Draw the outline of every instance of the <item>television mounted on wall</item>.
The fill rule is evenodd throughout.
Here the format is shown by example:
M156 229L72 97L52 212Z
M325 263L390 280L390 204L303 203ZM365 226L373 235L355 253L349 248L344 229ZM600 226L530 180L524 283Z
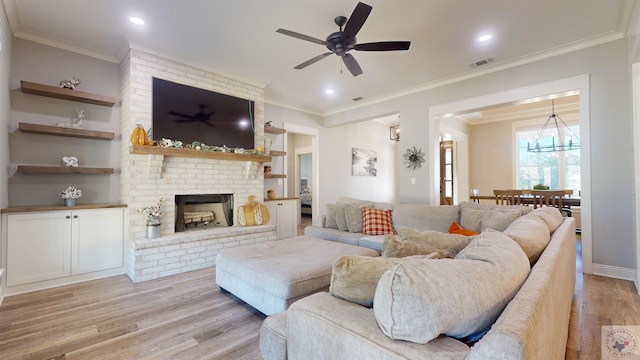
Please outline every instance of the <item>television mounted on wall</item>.
M235 148L254 149L254 102L250 100L173 82L153 77L152 82L152 140L159 141L164 138L181 141L185 144L190 144L196 141L211 146L224 146Z

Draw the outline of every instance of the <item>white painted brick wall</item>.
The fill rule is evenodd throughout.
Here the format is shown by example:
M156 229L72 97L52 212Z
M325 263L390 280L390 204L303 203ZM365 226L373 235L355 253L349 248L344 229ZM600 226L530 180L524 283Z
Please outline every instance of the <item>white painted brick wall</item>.
M175 205L174 196L178 194L197 194L230 193L234 195L234 213L246 202L249 195L256 195L255 201L263 202L264 181L261 164L254 162L171 157L172 156L130 154L128 136L139 122L146 130L152 126L152 78L155 77L255 101L255 144L261 144L264 139L264 88L143 52L132 48L120 65L122 103L120 107L121 131L123 135L121 154L122 171L120 193L122 201L128 204L128 238L131 245L127 273L131 279L137 282L215 265L215 255L222 248L275 240L275 229L247 234L227 234L226 238L215 235L187 235L198 231L174 234ZM155 203L162 196L167 200L162 204L161 231L162 237L156 241L154 247L140 249L142 243L147 245L145 217L135 210Z

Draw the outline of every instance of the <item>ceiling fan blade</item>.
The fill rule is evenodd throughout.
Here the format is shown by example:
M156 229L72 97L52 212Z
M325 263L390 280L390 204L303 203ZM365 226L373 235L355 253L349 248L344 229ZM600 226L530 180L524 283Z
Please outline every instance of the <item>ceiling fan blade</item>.
M193 116L193 115L181 113L173 111L169 111L168 114L170 115L182 117L188 118L192 118Z
M194 119L176 119L173 121L178 122L194 122L198 120Z
M410 46L410 41L389 41L385 42L376 42L360 44L355 45L354 49L360 51L387 51L408 50Z
M354 38L363 26L371 11L372 7L366 4L359 2L351 15L348 20L343 31L343 35L348 38Z
M345 54L342 58L345 65L350 72L351 72L354 77L359 75L363 73L361 68L355 58L350 54Z
M326 42L322 40L309 36L281 28L280 28L275 31L277 32L286 35L318 44L326 46Z
M306 61L293 68L297 69L302 69L334 53L330 52L326 52L328 53L324 53Z

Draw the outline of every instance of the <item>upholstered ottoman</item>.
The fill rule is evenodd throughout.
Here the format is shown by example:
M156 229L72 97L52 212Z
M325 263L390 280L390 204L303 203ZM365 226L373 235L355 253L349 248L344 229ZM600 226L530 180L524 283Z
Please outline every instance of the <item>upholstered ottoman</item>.
M223 289L235 295L264 314L269 315L286 310L290 304L301 298L320 291L328 290L333 262L342 255L379 256L378 252L372 249L304 236L221 250L216 257L216 283Z

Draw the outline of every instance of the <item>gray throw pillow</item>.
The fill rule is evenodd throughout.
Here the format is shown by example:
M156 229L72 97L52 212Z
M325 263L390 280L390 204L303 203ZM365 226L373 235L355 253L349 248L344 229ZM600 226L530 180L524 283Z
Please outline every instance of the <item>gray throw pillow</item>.
M348 205L338 204L337 204L335 212L335 217L338 230L343 231L348 231L347 221L346 218L346 214L345 212Z
M337 205L335 204L326 204L326 206L325 227L328 228L338 229L338 226L336 222L336 217Z
M362 208L358 206L345 206L345 215L349 232L356 233L362 233L363 229L363 221Z

